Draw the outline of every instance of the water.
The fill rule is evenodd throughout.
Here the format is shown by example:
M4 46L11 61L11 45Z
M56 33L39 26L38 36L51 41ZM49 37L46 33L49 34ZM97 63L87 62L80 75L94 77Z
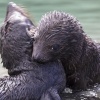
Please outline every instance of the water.
M38 24L38 22L42 16L43 15L47 12L55 10L64 11L64 12L72 14L72 15L77 17L77 18L81 23L84 29L84 30L87 34L89 36L95 40L100 41L100 0L11 0L14 2L23 6L25 6L25 7L30 13L31 17L35 24ZM7 3L11 1L9 0L0 0L0 25L3 21L5 16L6 11ZM0 77L6 74L7 72L6 70L2 68L2 64L0 64ZM87 92L89 91L85 92L87 94L91 94L91 92ZM75 100L73 99L67 99L70 100ZM86 99L80 99L83 100L88 100ZM1 63L1 58L0 61ZM93 92L92 94L94 94ZM89 100L91 100L90 98ZM93 98L92 100L94 100Z

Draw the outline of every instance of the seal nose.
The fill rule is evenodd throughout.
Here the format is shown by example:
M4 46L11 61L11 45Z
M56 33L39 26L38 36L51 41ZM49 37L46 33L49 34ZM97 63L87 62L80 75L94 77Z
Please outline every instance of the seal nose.
M39 59L40 58L36 55L32 54L32 59L37 62Z
M18 11L16 10L20 8L13 2L9 2L7 8L6 16L5 21L7 21L14 11Z
M8 3L7 12L11 12L13 10L15 10L13 9L17 7L17 6L14 2L10 2Z
M17 5L13 2L9 2L8 5L9 6L15 6Z
M42 61L38 55L36 55L32 54L32 60L39 63L42 63Z

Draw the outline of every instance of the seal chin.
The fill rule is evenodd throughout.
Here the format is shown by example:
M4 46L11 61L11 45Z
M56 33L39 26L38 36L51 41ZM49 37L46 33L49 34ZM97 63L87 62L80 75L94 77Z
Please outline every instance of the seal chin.
M34 61L41 64L46 63L46 62L40 59L33 58L33 62Z
M50 61L50 59L46 60L48 59L44 59L33 57L32 56L32 60L38 63L42 64L54 61L54 60L51 59Z
M32 60L39 63L43 63L45 62L41 59L39 58L41 57L35 56L32 55Z

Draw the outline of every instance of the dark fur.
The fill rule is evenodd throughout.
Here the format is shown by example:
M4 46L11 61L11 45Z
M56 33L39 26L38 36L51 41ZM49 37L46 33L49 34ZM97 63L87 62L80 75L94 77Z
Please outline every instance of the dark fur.
M65 76L63 68L60 62L58 61L52 62L45 64L39 64L32 61L31 60L32 51L33 45L33 41L27 34L26 28L27 29L29 29L34 26L31 21L28 17L24 15L20 7L13 3L9 3L7 10L7 14L4 23L1 28L1 53L3 65L8 71L9 76L3 77L5 78L0 78L0 100L60 100L59 93L62 92L65 87ZM48 91L49 91L49 93L45 92Z
M48 13L45 15L44 15L39 24L34 35L35 39L33 51L33 58L38 62L47 62L52 61L56 59L60 59L65 69L67 81L67 86L71 87L72 89L79 90L86 89L87 87L96 83L100 83L100 60L99 56L100 52L99 48L100 46L99 44L97 44L86 36L84 31L78 20L74 17L69 14L68 14L61 12L54 11L49 13Z

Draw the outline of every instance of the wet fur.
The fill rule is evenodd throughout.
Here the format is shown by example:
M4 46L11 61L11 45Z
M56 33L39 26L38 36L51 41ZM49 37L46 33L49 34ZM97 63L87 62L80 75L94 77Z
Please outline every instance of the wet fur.
M41 19L38 25L37 30L35 33L35 40L34 44L33 53L32 55L35 61L42 63L42 62L46 62L53 61L56 59L60 59L64 67L66 74L66 78L67 82L66 85L71 88L75 90L84 90L88 88L90 86L95 84L96 83L100 83L100 56L99 58L100 52L100 45L96 43L86 36L86 34L83 29L79 21L74 17L69 14L63 13L65 12L54 11L44 15Z
M60 100L60 98L59 93L62 92L65 87L65 76L64 71L60 62L59 61L51 62L44 64L39 64L32 61L31 59L33 44L33 39L30 38L27 33L26 29L30 29L31 27L35 27L31 20L29 19L25 16L20 11L13 8L9 16L9 12L6 16L4 23L1 28L1 39L0 37L1 43L1 54L3 65L8 71L9 76L6 76L2 78L0 78L0 100L48 100ZM50 89L52 92L51 94L49 91ZM49 94L46 92L47 90L49 93ZM20 9L19 6L18 9ZM53 96L53 98L50 97ZM54 93L53 91L54 89Z

